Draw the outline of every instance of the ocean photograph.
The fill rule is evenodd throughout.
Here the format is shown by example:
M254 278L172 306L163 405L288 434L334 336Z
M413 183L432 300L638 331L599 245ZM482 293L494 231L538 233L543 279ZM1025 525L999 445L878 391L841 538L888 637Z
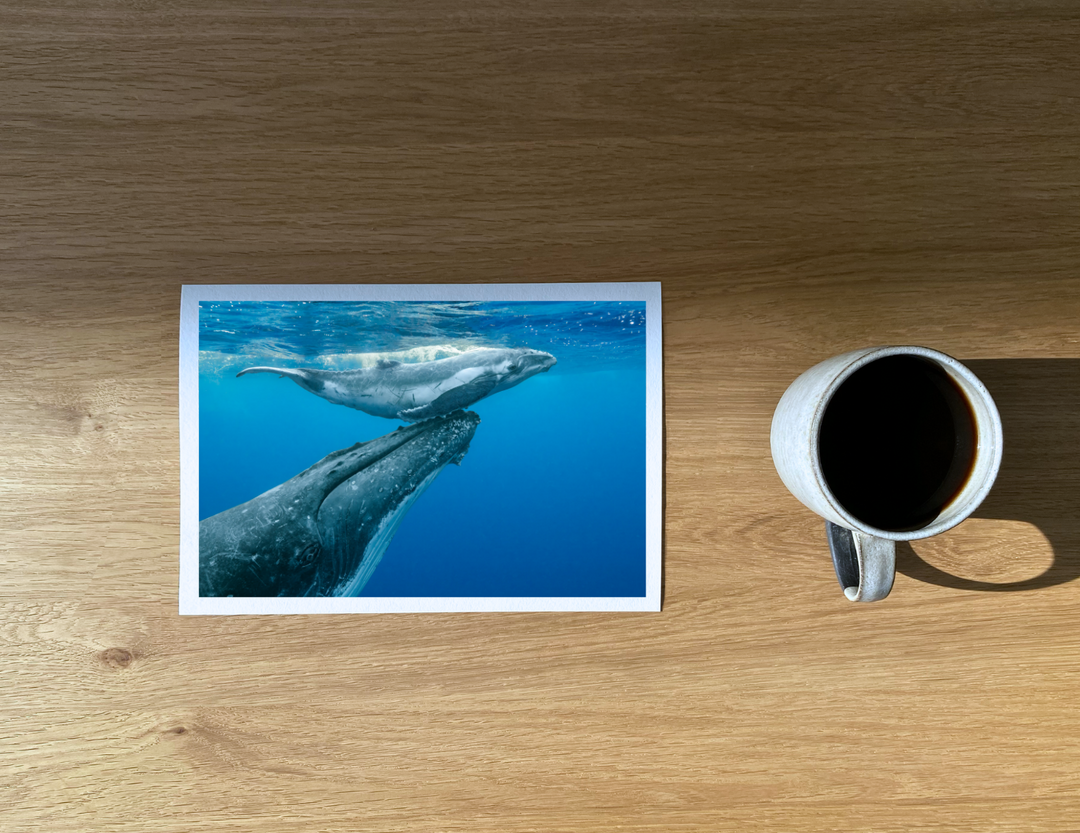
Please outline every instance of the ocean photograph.
M644 597L646 593L646 303L625 301L200 301L198 305L198 459L199 595L203 597Z

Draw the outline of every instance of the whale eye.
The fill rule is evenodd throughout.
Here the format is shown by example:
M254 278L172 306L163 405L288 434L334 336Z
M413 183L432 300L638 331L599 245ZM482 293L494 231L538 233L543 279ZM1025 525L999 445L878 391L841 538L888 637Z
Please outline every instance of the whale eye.
M313 542L306 547L299 555L297 562L297 566L306 567L313 563L319 555L321 551L321 546L319 542Z
M512 373L518 371L519 367L517 364L510 364L507 369L509 373L510 372Z

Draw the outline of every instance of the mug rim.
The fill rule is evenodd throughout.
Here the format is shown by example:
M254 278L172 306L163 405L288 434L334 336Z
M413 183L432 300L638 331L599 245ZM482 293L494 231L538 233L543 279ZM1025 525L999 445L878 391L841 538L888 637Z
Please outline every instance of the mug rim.
M996 404L986 387L971 370L953 357L934 349L913 345L870 347L858 355L834 376L818 401L810 424L811 466L816 484L829 507L850 529L891 541L908 541L931 537L954 527L971 515L983 501L995 482L1002 456L1002 426ZM967 495L961 509L957 511L957 501L966 492L966 486L944 506L933 523L913 530L891 531L866 524L847 511L834 496L824 476L820 459L820 430L826 409L837 390L859 369L879 359L896 355L912 355L931 360L959 376L977 392L989 416L990 425L986 426L973 406L978 438L975 451L975 462L981 455L992 453L991 463L977 489ZM989 436L983 441L984 429ZM964 396L971 397L965 389Z

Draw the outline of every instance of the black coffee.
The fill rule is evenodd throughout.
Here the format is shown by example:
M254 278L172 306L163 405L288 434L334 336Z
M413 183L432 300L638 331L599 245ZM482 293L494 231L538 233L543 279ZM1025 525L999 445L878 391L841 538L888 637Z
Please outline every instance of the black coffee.
M847 511L868 525L891 531L909 531L929 525L962 489L971 473L978 439L971 405L959 387L937 364L916 356L890 356L871 362L848 377L826 406L820 433L819 455L824 477L833 494Z

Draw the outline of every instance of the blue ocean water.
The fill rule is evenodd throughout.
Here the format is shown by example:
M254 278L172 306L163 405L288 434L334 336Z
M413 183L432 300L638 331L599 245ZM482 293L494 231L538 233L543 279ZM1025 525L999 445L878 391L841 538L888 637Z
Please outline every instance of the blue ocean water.
M376 417L324 400L273 374L235 376L243 368L260 365L340 370L372 364L377 353L408 361L443 357L476 347L528 347L553 353L559 363L550 370L470 406L482 419L461 466L448 465L411 508L362 595L429 597L625 597L646 595L645 304L639 303L204 302L200 307L199 418L200 520L242 503L291 478L332 451L388 434L404 423Z

